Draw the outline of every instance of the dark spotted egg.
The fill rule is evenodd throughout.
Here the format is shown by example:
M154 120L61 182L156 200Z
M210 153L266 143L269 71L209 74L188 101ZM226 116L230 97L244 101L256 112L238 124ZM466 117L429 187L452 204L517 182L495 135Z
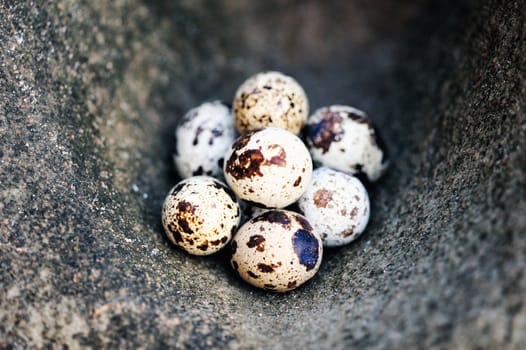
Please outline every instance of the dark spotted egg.
M314 170L311 182L306 191L298 201L298 205L301 211L321 236L325 246L331 247L344 245L351 242L363 233L369 220L370 212L370 203L368 193L358 178L348 174L325 167Z
M183 179L191 176L202 175L207 175L221 178L224 159L224 155L235 138L235 129L233 119L229 107L219 101L213 102L206 102L188 111L181 120L176 129L175 134L175 152L173 156L174 163L178 173Z
M385 171L389 163L386 147L381 137L369 118L364 112L350 106L334 105L318 109L309 119L305 131L305 141L315 163L334 168L352 174L364 174L369 181L376 181Z
M239 224L241 213L237 200L233 192L223 183L209 176L195 176L184 180L175 185L165 199L162 210L162 222L165 232L172 243L191 254L198 255L207 255L217 252L228 243Z
M295 134L298 134L307 121L309 110L308 100L305 92L299 83L291 77L279 72L271 71L256 74L245 81L238 89L233 100L233 104L236 128L241 133L259 129L270 126L282 128L287 130Z
M312 161L309 153L305 145L296 135L283 129L273 127L269 127L261 130L250 132L238 138L232 145L225 157L224 174L226 181L239 198L261 207L274 208L282 208L296 201L304 192L310 180L312 173Z
M257 287L272 291L283 292L295 289L313 277L319 269L322 259L323 245L320 237L304 216L294 212L283 210L269 210L260 215L253 218L246 223L238 230L231 243L232 252L231 265L244 280Z

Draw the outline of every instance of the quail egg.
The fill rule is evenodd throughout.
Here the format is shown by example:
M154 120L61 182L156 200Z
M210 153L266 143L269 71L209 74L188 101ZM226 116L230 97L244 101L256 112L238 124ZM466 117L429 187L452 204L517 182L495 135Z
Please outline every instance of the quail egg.
M260 215L253 218L242 226L235 235L231 243L232 252L231 265L244 280L257 287L272 291L283 292L295 289L313 277L319 269L322 259L323 245L320 237L304 216L290 211L282 210L269 210Z
M260 129L269 126L279 127L287 130L295 134L298 134L307 121L309 110L308 100L305 92L299 83L291 77L279 72L273 71L256 74L245 81L238 89L233 100L233 104L236 128L241 134L248 131Z
M378 180L385 171L389 163L386 147L381 137L369 118L364 112L350 106L334 105L318 109L309 119L305 131L305 141L315 163L331 167L352 174L364 174L368 180L372 182Z
M228 243L240 222L241 212L235 195L226 185L218 180L208 176L194 176L181 181L172 188L165 199L162 210L162 222L165 232L172 243L191 254L198 255L208 255L218 251Z
M269 127L258 131L252 131L241 136L234 142L225 157L224 174L226 181L232 190L236 193L238 197L255 205L270 208L282 208L294 202L302 195L310 181L312 173L312 161L309 153L305 145L297 136L283 129L273 127Z
M321 167L314 170L311 182L306 191L298 201L298 205L301 211L320 235L325 246L331 247L344 245L351 242L363 233L369 220L370 212L370 203L368 194L365 188L358 178L348 174L325 167Z
M217 177L222 176L222 171L224 159L224 155L235 138L235 129L233 119L229 107L219 101L206 102L188 111L181 120L175 132L175 137L176 143L173 157L175 166L182 179L197 175L207 175Z

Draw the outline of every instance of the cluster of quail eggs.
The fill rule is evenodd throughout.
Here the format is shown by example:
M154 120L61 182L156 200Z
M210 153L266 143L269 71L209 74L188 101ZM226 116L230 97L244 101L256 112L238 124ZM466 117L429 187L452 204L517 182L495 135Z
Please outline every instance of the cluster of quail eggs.
M162 210L162 223L167 236L173 244L194 255L209 255L230 246L230 264L243 280L257 287L272 291L283 292L295 289L313 277L320 267L324 247L342 246L353 241L365 231L370 215L369 194L360 179L370 182L377 181L389 165L385 145L371 120L364 112L350 106L336 105L320 108L309 116L309 104L305 91L295 79L279 72L263 72L249 78L238 88L231 107L219 101L206 102L188 111L180 121L175 132L176 142L173 160L178 173L183 180L176 184L165 198Z

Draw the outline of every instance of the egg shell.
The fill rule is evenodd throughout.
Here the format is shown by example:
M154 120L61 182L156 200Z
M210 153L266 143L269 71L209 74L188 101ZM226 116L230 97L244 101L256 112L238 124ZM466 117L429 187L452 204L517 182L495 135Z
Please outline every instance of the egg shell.
M226 180L231 189L236 193L238 197L255 205L270 208L282 208L296 201L304 192L310 181L312 173L312 162L309 152L301 139L286 130L273 127L269 127L258 131L252 131L238 138L232 145L225 157L224 174Z
M297 135L308 120L309 106L308 99L304 90L298 82L293 78L282 73L274 71L257 73L245 81L237 90L233 102L236 129L242 134L252 130L255 130L270 126L282 128L287 130Z
M173 187L165 199L162 210L162 222L165 232L172 243L193 255L207 255L217 252L230 241L240 222L241 211L234 193L223 183L209 176L194 176L180 182Z
M317 232L321 235L324 245L328 247L342 246L353 241L363 233L368 223L370 215L370 201L367 191L359 179L351 175L325 167L322 167L314 170L311 182L306 191L298 201L298 205L301 211L309 221Z
M176 145L173 157L174 163L178 173L182 179L198 175L207 175L221 178L223 174L222 170L224 161L224 155L236 137L234 124L231 112L228 106L219 101L206 102L188 111L182 119L176 129L175 134Z
M283 292L295 289L313 277L319 269L322 260L323 250L323 245L320 237L305 217L297 213L284 210L269 210L245 223L238 231L231 242L232 253L231 266L245 281L257 287L272 291Z
M368 116L362 111L352 107L343 105L334 105L318 109L309 119L305 129L305 141L315 163L323 165L352 174L365 174L366 178L372 182L378 180L388 167L389 161L386 147L379 133Z

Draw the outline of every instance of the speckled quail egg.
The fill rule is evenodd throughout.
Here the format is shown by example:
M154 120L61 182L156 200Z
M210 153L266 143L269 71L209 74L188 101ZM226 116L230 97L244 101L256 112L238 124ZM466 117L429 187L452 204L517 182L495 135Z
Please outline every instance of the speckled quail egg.
M301 211L309 221L317 232L321 235L324 245L328 247L340 246L351 242L363 233L369 220L370 212L370 203L368 193L359 179L354 176L325 167L321 167L314 170L311 182L306 191L298 201L298 205Z
M304 216L290 211L282 210L269 210L260 215L253 218L242 226L235 235L231 243L232 252L231 265L243 279L254 286L268 290L282 292L289 291L298 287L313 277L319 269L322 259L323 245L320 237Z
M162 221L164 229L171 242L191 254L198 255L208 255L218 251L228 243L240 222L241 212L235 195L226 185L218 180L208 176L194 176L181 181L172 188L165 199L162 210Z
M175 137L176 143L173 157L175 166L182 179L197 175L208 175L221 178L224 159L224 155L235 138L235 129L233 119L229 107L219 101L206 102L188 111L181 120L175 131Z
M368 116L364 112L350 106L334 105L318 109L309 119L305 131L305 141L315 163L331 167L352 174L364 174L369 181L376 181L385 171L389 163L386 147L381 137Z
M239 137L233 144L225 156L224 172L226 181L232 190L236 193L238 197L255 205L270 208L282 208L294 202L302 195L310 181L312 173L312 161L309 153L303 142L292 133L280 128L270 127L257 131L253 131Z
M245 81L238 89L233 100L233 104L236 128L241 134L248 131L260 129L269 126L277 127L285 129L295 134L298 134L307 121L309 110L308 100L305 92L299 83L291 77L279 72L273 71L256 74Z

